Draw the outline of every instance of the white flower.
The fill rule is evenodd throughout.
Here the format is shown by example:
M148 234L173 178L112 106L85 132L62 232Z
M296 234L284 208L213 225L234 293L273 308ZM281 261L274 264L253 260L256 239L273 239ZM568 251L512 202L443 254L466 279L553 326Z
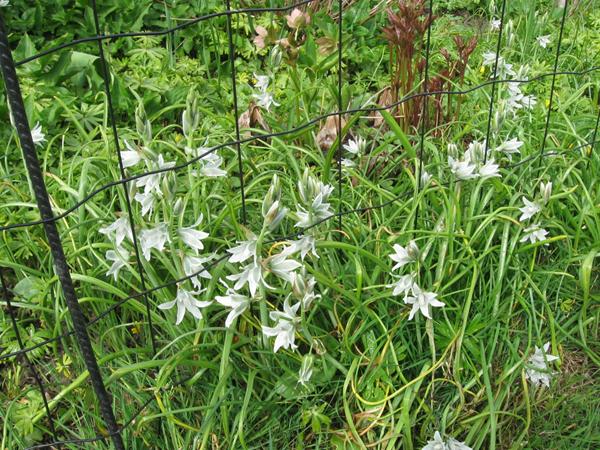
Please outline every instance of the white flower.
M243 267L242 272L225 277L231 281L235 281L234 290L239 291L247 283L252 297L254 298L257 290L261 286L267 286L263 277L261 265L255 261Z
M160 196L162 195L160 187L160 183L163 176L165 172L160 172L142 176L136 182L136 187L144 187L144 193L146 194L155 193ZM153 170L169 169L175 166L175 162L165 162L162 154L159 154L157 161L153 166Z
M219 155L215 152L209 153L202 157L200 160L201 167L199 171L201 175L208 177L219 177L226 176L227 172L220 167L223 162L223 158Z
M430 173L429 173L425 170L423 170L421 174L420 180L421 186L422 187L426 186L431 179L432 177Z
M406 248L396 244L393 246L395 253L389 255L392 260L397 263L391 270L395 270L417 260L419 256L419 249L414 241L410 241Z
M45 136L45 135L42 131L42 127L40 123L38 122L32 130L31 128L31 136L34 143L35 144L41 144L45 142L46 141ZM5 6L7 5L2 5Z
M237 293L229 288L225 296L216 296L215 298L217 302L226 307L232 308L226 319L225 324L227 328L231 327L234 320L248 309L250 305L251 299L246 296Z
M145 229L140 232L140 243L143 256L146 261L150 261L151 253L151 249L155 249L159 251L163 251L166 243L169 239L166 223L160 223L157 227L150 229Z
M351 160L346 158L342 158L341 163L343 167L347 168L351 168L356 166L356 163Z
M549 181L549 182L546 183L542 182L540 184L540 189L544 203L548 203L552 194L552 191L553 183Z
M154 209L155 198L153 192L145 193L138 193L134 197L135 200L141 204L142 210L141 212L142 216L146 216L149 212L151 214Z
M268 271L281 278L291 283L293 280L293 271L302 265L300 263L292 259L287 259L288 254L284 253L280 253L280 254L272 256L268 258L264 261L266 265Z
M543 350L535 346L535 353L527 360L526 378L530 380L533 385L543 385L549 388L551 379L553 374L547 364L560 358L549 353L550 342L548 342L543 345Z
M467 149L465 153L465 161L476 164L483 162L485 155L485 149L486 141L484 140L483 142L473 141L469 144Z
M269 226L269 230L274 230L278 226L288 213L289 209L280 205L280 200L275 200L271 205L264 216L264 223Z
M537 104L537 99L532 95L523 95L521 99L521 103L523 107L531 109L532 108Z
M299 219L299 221L294 225L301 228L307 228L320 221L332 216L331 205L325 201L331 191L328 191L325 196L323 192L319 192L313 201L308 211L301 207L296 213Z
M486 164L482 165L479 169L479 175L483 178L497 177L501 177L500 173L499 172L499 165L494 163L496 162L492 159L490 159Z
M254 77L256 80L255 86L259 91L264 92L266 91L269 85L270 81L270 79L268 75L258 75L254 72Z
M455 439L451 437L449 437L446 445L448 450L472 450L472 448L468 446L463 442L458 441Z
M330 185L326 185L311 175L307 168L298 184L298 192L300 199L304 206L299 206L296 214L299 219L295 226L303 228L307 228L332 216L331 206L327 201L334 187Z
M358 137L356 140L350 139L347 144L344 144L343 147L345 150L354 155L356 155L360 154L363 150L366 144L365 140L361 137Z
M237 242L238 245L226 251L232 255L228 261L234 263L243 262L252 257L256 260L257 256L256 254L257 240L256 236L252 236L250 240Z
M117 246L115 250L108 250L105 255L105 257L108 261L112 261L112 264L108 271L107 270L106 276L113 275L116 282L121 268L125 267L129 258L129 252L121 247Z
M394 288L392 294L393 296L397 296L403 294L407 295L408 293L412 291L414 285L415 285L414 277L413 273L408 275L404 275L398 278L398 280L390 285L386 286L389 288Z
M176 297L174 300L158 305L159 309L166 310L170 309L177 304L177 314L176 325L179 325L183 319L186 311L191 313L196 319L202 319L202 314L200 309L211 305L212 301L199 301L193 296L202 293L200 292L191 292L179 287L178 288Z
M126 216L122 216L117 219L111 224L109 226L100 228L99 232L109 237L109 239L114 240L116 246L120 247L124 239L127 238L131 241L133 241L133 236L129 221Z
M468 160L460 161L461 160L456 160L450 156L448 156L448 162L451 171L458 179L463 180L467 180L477 178L478 174L474 173L477 167Z
M9 0L0 0L0 7L4 7L9 6Z
M509 160L512 160L512 155L516 153L520 153L519 149L524 143L515 138L503 142L500 146L496 148L496 151L502 152L507 156Z
M409 320L412 320L416 312L420 311L423 315L431 320L430 307L441 307L446 305L437 299L437 294L432 292L423 291L420 287L413 283L412 290L413 296L406 296L404 300L406 304L411 304L413 305L409 315Z
M528 239L532 243L544 241L547 239L548 231L540 227L539 224L533 224L532 226L528 227L524 230L524 234L520 241L521 242L526 242Z
M490 28L495 31L500 29L501 21L502 20L493 18L490 22Z
M279 106L280 104L275 101L273 96L271 93L267 92L261 92L257 94L253 94L253 96L256 100L257 101L257 105L262 107L269 111L271 106Z
M496 58L496 53L488 51L489 52L484 52L482 65L485 66L493 66L495 62Z
M497 68L496 70L498 77L503 78L507 76L514 76L516 74L512 68L512 64L507 63L503 57L499 55ZM485 52L483 55L483 66L490 66L493 76L493 69L496 62L496 53L492 52Z
M290 241L290 245L285 248L281 253L287 253L288 255L292 255L299 252L301 260L303 261L309 252L315 257L319 259L319 257L316 251L316 242L315 238L311 235L304 235L299 239L294 241Z
M289 303L289 296L284 300L283 311L273 311L269 313L270 319L276 322L275 327L270 327L262 326L262 330L263 334L269 337L276 337L274 345L274 352L276 353L279 348L290 349L295 350L297 347L294 342L296 329L299 324L300 318L296 314L300 306L300 301L291 307Z
M536 39L538 43L542 48L546 48L547 46L551 41L551 35L544 35L542 36L538 36Z
M305 387L310 380L312 376L313 372L313 362L314 358L310 355L304 355L302 362L301 367L298 374L298 384L300 384Z
M525 206L518 209L522 212L522 214L519 219L520 222L527 220L537 214L542 209L540 205L534 202L530 201L525 197L522 197Z
M212 259L212 256L206 257L201 257L186 255L183 260L183 269L186 276L191 278L189 279L196 289L201 289L201 283L198 277L208 279L212 278L211 274L205 269L206 263Z
M136 150L131 146L127 140L124 140L124 143L127 150L123 151L120 151L120 154L123 165L124 168L131 167L138 164L142 160L142 156L140 152Z
M316 283L314 276L307 277L304 268L301 273L292 272L292 292L295 297L300 300L301 303L304 310L308 309L314 300L321 298L321 294L315 294L314 290Z
M422 446L422 450L447 450L447 448L439 432L435 431L434 435L434 439L429 441L428 442L423 448Z
M204 250L204 245L201 241L209 236L208 233L194 229L203 221L203 216L201 213L198 219L191 227L181 228L178 231L178 233L183 242L197 253L198 253L198 250Z

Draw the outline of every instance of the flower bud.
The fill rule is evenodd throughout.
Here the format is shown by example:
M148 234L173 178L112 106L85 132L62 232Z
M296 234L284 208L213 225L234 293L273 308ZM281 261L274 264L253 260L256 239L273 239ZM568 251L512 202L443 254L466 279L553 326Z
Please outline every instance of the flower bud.
M420 251L418 247L415 242L412 239L406 247L406 250L409 257L414 261L418 261L420 257Z
M266 217L271 208L274 203L279 201L281 196L281 188L279 179L277 175L275 174L272 179L270 187L263 201L262 206L262 213L263 217Z
M542 183L544 182L540 183L540 189L544 203L548 203L550 199L552 192L552 182Z
M136 128L138 134L144 143L147 145L152 141L152 128L151 123L147 117L143 103L140 101L137 108L135 112Z
M304 356L302 362L301 367L298 374L298 383L302 385L302 386L306 386L312 376L313 372L313 367L314 357L309 354Z
M459 150L457 145L453 143L449 143L447 147L447 155L452 157L456 159L456 158L460 158Z
M274 69L280 66L281 64L283 53L281 47L278 45L274 45L269 55L269 67L273 68Z
M197 95L195 89L191 89L188 94L186 101L186 108L182 115L182 127L184 135L189 139L197 128L199 123L200 117L197 106Z
M183 209L182 202L181 198L178 198L173 207L173 216L176 217L180 216L183 212Z

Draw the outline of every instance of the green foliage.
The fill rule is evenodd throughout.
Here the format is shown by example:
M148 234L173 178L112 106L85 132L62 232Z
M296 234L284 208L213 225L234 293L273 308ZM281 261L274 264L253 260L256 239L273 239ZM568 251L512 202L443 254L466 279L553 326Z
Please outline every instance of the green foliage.
M127 37L104 40L120 147L146 159L125 169L129 177L154 169L159 154L168 162L187 165L162 176L153 212L143 215L135 180L127 184L137 234L164 222L170 238L162 251L153 250L151 261L142 260L147 298L137 295L143 287L132 253L115 280L109 273L114 243L99 231L127 212L122 184L101 190L57 223L81 306L92 322L88 329L120 423L125 423L148 399L152 400L123 433L129 448L403 448L420 449L437 430L479 449L544 447L549 435L558 448L598 447L597 383L592 380L598 366L600 195L598 153L589 146L598 113L598 72L557 77L547 142L542 143L551 77L535 78L552 71L561 15L551 2L509 2L502 57L535 82L520 84L523 95L535 95L538 104L494 120L489 144L503 177L458 182L448 169L448 143L461 149L486 138L490 88L474 88L490 79L490 67L482 65L485 52L495 52L497 35L488 24L499 15L490 2L453 0L436 4L432 39L430 77L442 75L444 47L456 58L452 38L479 38L462 80L448 82L453 89L469 89L455 115L428 129L421 150L420 127L401 128L391 113L359 112L344 116L344 145L360 136L366 143L358 156L343 152L356 166L342 168L342 197L337 194L337 128L327 149L320 140L326 121L300 127L314 117L338 111L338 26L326 2L310 12L310 22L295 30L281 13L233 15L237 94L243 140L271 130L282 135L251 140L239 146L248 220L243 224L237 145L217 150L228 176L216 179L201 174L206 160L190 162L192 157L236 138L229 46L224 16L158 36ZM175 311L157 307L174 299L180 288L191 289L190 281L171 283L186 276L182 259L188 250L177 232L203 218L197 229L208 233L201 256L224 255L250 232L260 235L263 260L281 252L281 237L297 233L298 206L311 207L298 188L298 180L318 191L317 180L335 185L329 199L332 211L347 211L340 231L335 217L312 229L319 259L309 254L302 265L316 281L314 305L300 312L302 327L294 334L298 350L282 349L273 354L273 339L263 336L262 325L274 326L267 313L281 309L292 288L271 273L266 280L273 286L225 328L228 310L214 301L197 321L187 314L178 326ZM54 211L61 213L99 188L121 178L110 122L97 44L92 40L19 66L18 71L30 124L41 123L47 141L36 147ZM71 326L42 226L2 231L0 255L23 343L28 348L69 331ZM44 381L60 438L73 439L106 433L76 342L66 337L27 353ZM344 13L342 106L359 109L377 105L381 91L389 85L389 50L381 31L388 21L379 1L354 1ZM16 61L95 32L89 1L12 2L5 14ZM12 358L0 361L1 448L21 448L52 439L40 392L22 359ZM125 0L101 7L101 29L106 33L163 30L225 7L219 0L158 2ZM0 134L5 149L0 159L0 226L39 219L4 96ZM600 13L583 0L567 20L559 68L580 72L600 63ZM414 238L422 254L412 267L420 285L435 293L446 306L434 309L432 321L419 314L409 321L410 306L388 286L396 280L389 254ZM550 232L546 242L520 243L526 225L518 220L524 197L540 200L540 182L553 181L552 195L536 218ZM533 387L525 377L527 357L548 341L552 354L560 356L550 388ZM225 295L226 276L239 272L238 264L212 259L211 279L202 279L201 301ZM3 355L20 350L6 307L0 311L0 349ZM290 210L276 226L263 228L263 217L277 200ZM512 160L493 150L512 137L525 143ZM259 107L258 76L269 76L267 91L279 105ZM155 327L159 353L151 351L146 301ZM299 371L306 368L303 355L311 355L312 378L300 384ZM253 42L262 26L272 42L262 50ZM232 7L280 6L278 1L239 2ZM509 94L505 85L498 85L496 111ZM550 34L550 45L544 50L535 38ZM435 100L447 107L448 95L430 99L429 108ZM421 163L432 179L421 183ZM537 160L542 145L553 155Z

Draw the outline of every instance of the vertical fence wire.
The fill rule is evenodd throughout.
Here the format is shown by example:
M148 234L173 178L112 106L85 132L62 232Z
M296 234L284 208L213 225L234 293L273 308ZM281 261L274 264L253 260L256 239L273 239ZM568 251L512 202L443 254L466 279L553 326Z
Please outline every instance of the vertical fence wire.
M48 418L51 435L56 442L58 440L53 415L51 414L47 399L46 390L43 382L34 364L25 353L21 353L21 356L32 375L39 390L41 395L45 411ZM21 336L17 322L16 314L12 305L8 288L4 274L4 269L0 266L0 282L4 299L6 304L11 323L20 352L24 352L25 346L21 338Z
M105 387L100 370L87 330L87 321L79 304L58 230L53 218L53 214L40 165L34 145L26 113L23 99L9 43L2 12L0 10L0 65L5 84L7 98L21 146L26 166L34 193L39 212L44 224L44 228L50 248L53 259L55 271L60 283L67 306L72 319L75 334L95 392L99 402L100 411L117 450L123 450L124 448L112 408L112 399Z
M144 293L142 298L145 306L151 345L153 355L156 355L157 349L155 334L148 297L145 293L147 289L146 286L145 275L141 259L138 241L128 187L128 182L122 183L127 210L130 229L131 229L134 252L141 288ZM125 179L127 175L124 167L120 149L120 140L117 128L115 115L110 86L110 72L103 48L103 43L101 39L98 39L98 49L104 84L105 92L107 100L108 115L115 145L115 149L118 159L121 179ZM92 9L97 36L103 35L100 26L96 0L92 0Z
M560 54L561 50L561 46L567 13L569 6L569 1L565 0L562 15L558 39L551 83L551 87L547 113L546 118L543 138L541 144L537 166L539 167L541 161L545 150L547 137L549 132L550 119L553 105L556 79Z
M493 82L492 85L490 97L487 126L485 142L484 159L484 164L488 163L487 162L490 140L491 128L493 112L497 87L497 83ZM496 46L496 52L492 76L492 80L496 81L502 40L504 25L506 4L506 0L503 0L502 3L498 38Z
M433 0L429 0L428 11L428 23L426 39L426 50L424 74L424 83L422 93L422 101L420 131L420 138L418 157L418 168L416 172L416 188L415 198L417 202L415 212L413 223L413 230L416 230L418 220L420 213L420 203L418 197L422 188L421 183L423 167L423 155L424 151L425 135L427 131L428 121L428 100L430 95L429 90L429 70L431 39L431 31L433 20Z
M242 223L247 224L246 204L243 167L241 147L240 141L241 139L239 123L239 113L237 91L237 80L235 64L235 46L233 40L231 1L230 0L226 0L227 20L227 31L229 50L229 57L231 68L232 93L233 99L234 119L235 123L236 143L238 166L241 197L242 215Z
M342 74L343 52L343 0L338 0L338 8L339 12L338 23L338 58L337 91L338 97L337 106L338 110L337 115L337 131L338 139L337 158L338 180L338 196L339 200L338 209L338 225L340 232L339 237L343 236L342 230L343 220L342 209L343 211L342 186L343 182L342 163L343 140L342 113L343 109L342 94L342 85L343 79Z

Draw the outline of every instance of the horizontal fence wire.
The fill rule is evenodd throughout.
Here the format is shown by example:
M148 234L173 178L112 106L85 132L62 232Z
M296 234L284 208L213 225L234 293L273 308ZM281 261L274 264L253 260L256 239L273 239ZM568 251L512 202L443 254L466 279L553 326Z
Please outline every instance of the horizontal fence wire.
M280 137L306 129L330 117L337 116L337 148L339 208L337 212L313 224L301 232L269 240L270 244L297 238L310 229L337 218L341 230L342 217L383 208L396 202L410 200L413 192L403 192L379 204L343 210L341 199L342 189L341 150L343 137L342 120L343 115L371 113L393 109L413 99L424 98L422 104L419 155L419 175L423 169L423 151L425 137L428 97L440 95L466 95L488 86L492 87L486 139L485 159L487 157L495 92L498 85L510 83L533 83L552 76L552 82L544 135L539 153L507 165L502 169L510 170L531 162L539 163L543 157L568 155L589 146L592 153L596 143L600 121L600 109L597 116L590 141L565 151L558 148L547 152L546 148L556 77L566 75L581 76L600 70L600 65L580 71L558 71L560 48L568 5L564 8L561 23L560 34L553 71L527 79L496 79L498 60L500 52L506 0L503 0L500 30L492 79L464 90L428 90L431 26L430 22L427 34L424 92L410 94L389 105L344 109L342 102L342 86L343 22L344 0L338 0L338 111L318 116L296 127L280 131L241 138L238 121L237 86L235 71L235 48L231 17L238 15L271 12L285 12L318 0L304 0L284 7L231 9L230 0L226 0L226 10L190 19L186 22L163 30L104 34L100 33L95 0L92 8L96 15L96 36L83 37L51 48L13 63L13 67L18 67L43 57L85 43L98 42L100 55L103 66L105 86L115 146L118 154L121 177L90 192L84 198L58 214L53 214L50 209L40 220L0 226L1 232L40 225L53 228L56 221L65 218L99 194L113 187L122 185L125 191L129 214L131 219L131 206L127 191L127 183L151 175L180 170L225 147L236 147L241 188L242 212L244 223L246 218L241 145L263 139ZM198 156L187 161L168 168L153 170L126 177L119 154L120 141L112 107L109 81L109 71L102 47L103 42L117 39L171 34L205 21L227 16L227 26L236 129L235 140L217 145ZM149 324L152 330L150 309L146 297L152 293L181 283L215 267L230 256L224 253L193 274L149 288L142 283L142 290L117 301L95 317L83 322L74 320L75 330L70 330L26 348L19 339L19 351L0 355L0 362L16 357L22 357L29 363L28 353L41 347L74 335L81 345L81 324L86 330L127 302L134 299L145 299ZM78 439L57 440L50 408L45 404L46 412L51 424L54 442L36 445L30 448L60 447L64 445L93 443L111 438L116 448L123 448L121 434L156 397L152 396L122 425L118 426L108 418L109 431L104 435ZM17 295L5 285L3 274L0 267L4 297L11 317L13 317L10 295ZM452 182L437 183L422 191L419 176L418 191L420 196L435 189L448 187ZM34 375L39 388L45 397L43 384L39 376ZM433 15L433 0L429 0L428 17ZM143 281L141 259L137 267ZM154 335L151 331L153 351L156 355ZM130 220L131 229L135 233L133 219ZM106 404L100 410L106 416ZM415 226L419 212L418 208L415 213ZM35 367L30 365L33 374L37 374ZM177 386L183 384L184 380L173 384ZM102 394L96 393L102 404ZM3 70L6 62L2 59ZM2 26L1 34L6 34Z

